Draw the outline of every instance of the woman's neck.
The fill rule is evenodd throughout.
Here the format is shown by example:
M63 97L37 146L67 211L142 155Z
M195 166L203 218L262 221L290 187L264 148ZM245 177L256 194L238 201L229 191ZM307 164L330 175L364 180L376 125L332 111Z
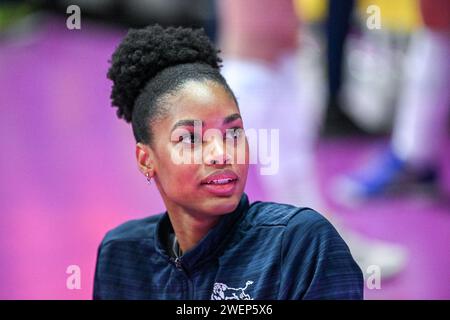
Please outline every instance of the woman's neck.
M220 216L209 216L194 214L190 214L181 210L172 210L168 209L168 214L178 242L182 252L188 251L201 241L206 234L216 225L220 218Z

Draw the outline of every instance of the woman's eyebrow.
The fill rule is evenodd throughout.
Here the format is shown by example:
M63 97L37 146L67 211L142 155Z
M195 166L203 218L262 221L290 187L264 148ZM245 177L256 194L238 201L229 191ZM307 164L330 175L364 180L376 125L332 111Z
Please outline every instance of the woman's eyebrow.
M229 123L233 121L238 119L242 119L240 114L239 113L235 113L233 114L228 116L224 118L223 123L224 125Z
M195 124L200 124L204 125L204 122L200 120L190 119L184 119L176 122L173 127L172 126L171 132L175 130L177 128L181 126L195 126ZM224 118L223 123L224 125L232 122L238 119L241 119L241 115L238 113L234 113Z
M198 124L202 123L200 124L204 125L203 121L196 119L198 120L190 119L183 119L185 120L180 120L175 123L171 131L174 131L177 127L184 126L191 126L193 127L196 123Z

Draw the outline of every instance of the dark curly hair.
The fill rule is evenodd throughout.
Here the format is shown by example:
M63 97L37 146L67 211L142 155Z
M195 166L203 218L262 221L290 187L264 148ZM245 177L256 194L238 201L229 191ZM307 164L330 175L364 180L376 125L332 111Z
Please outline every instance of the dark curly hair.
M117 116L132 124L134 136L137 142L142 142L148 144L152 143L153 135L151 125L159 116L163 116L166 110L162 106L164 99L181 87L186 82L192 80L203 81L210 80L222 85L232 98L236 101L233 93L220 73L220 69L222 60L218 57L218 52L203 30L204 29L179 28L172 27L164 28L158 25L154 25L141 29L131 29L116 49L112 56L111 65L107 75L113 82L111 97L113 107L118 107Z

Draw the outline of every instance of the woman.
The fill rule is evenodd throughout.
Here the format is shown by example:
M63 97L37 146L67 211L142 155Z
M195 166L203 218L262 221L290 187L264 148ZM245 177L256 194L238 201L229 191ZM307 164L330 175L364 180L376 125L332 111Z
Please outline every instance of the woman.
M113 81L112 98L119 117L131 123L136 141L136 157L140 171L149 181L154 180L168 211L144 219L129 221L107 233L98 250L94 289L94 299L361 299L363 294L363 278L345 243L328 221L312 209L268 202L250 203L244 191L248 169L248 145L236 98L220 73L220 59L212 44L201 30L153 26L143 29L130 31L113 55L108 77Z

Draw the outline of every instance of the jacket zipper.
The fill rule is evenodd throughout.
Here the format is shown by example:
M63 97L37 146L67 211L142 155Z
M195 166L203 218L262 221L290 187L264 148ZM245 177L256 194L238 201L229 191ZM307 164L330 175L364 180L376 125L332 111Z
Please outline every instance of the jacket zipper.
M180 257L176 257L178 258L175 258L174 262L177 269L184 272L184 270L181 262L181 258Z
M173 261L175 265L176 268L181 272L182 272L187 281L188 285L189 296L188 300L193 300L195 297L194 287L193 283L191 279L187 273L182 263L181 257L176 257Z

